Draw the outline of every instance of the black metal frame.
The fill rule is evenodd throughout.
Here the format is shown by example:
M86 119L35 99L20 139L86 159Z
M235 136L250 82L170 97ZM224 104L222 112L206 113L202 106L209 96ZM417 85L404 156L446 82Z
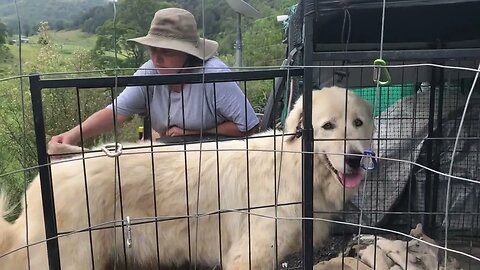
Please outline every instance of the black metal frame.
M42 101L39 83L39 76L32 76L30 79L30 87L35 130L40 180L42 195L42 199L44 215L45 229L47 244L48 260L50 269L60 269L59 250L57 235L57 227L52 183L51 178L51 171L45 138L44 116L43 115Z
M469 57L476 58L480 58L480 48L465 48L461 49L429 49L407 50L387 50L382 52L384 58L393 61L419 60L424 59L456 59ZM326 61L330 60L335 61L354 61L376 59L379 55L380 51L349 51L345 52L337 51L331 51L327 52L313 52L313 61Z
M304 187L303 202L303 211L302 215L306 219L302 219L303 265L304 269L313 269L314 254L313 251L313 216L314 212L313 203L313 173L313 143L312 108L313 70L310 66L313 62L311 57L308 57L313 50L313 43L314 15L315 17L313 2L307 1L304 8L304 34L303 43L305 71L303 79L304 83L303 100L303 122L304 128L302 134L302 152L307 152L303 154L303 183Z
M304 76L304 70L300 68L290 68L288 69L269 69L246 71L197 74L178 74L147 76L128 76L85 78L49 79L41 79L39 75L30 75L30 90L32 98L32 107L34 118L38 160L46 235L49 266L50 269L60 269L60 258L58 245L56 219L50 162L47 150L43 110L42 99L42 89L75 87L76 88L92 88L138 86L163 85L183 83L187 84L196 83L210 83L234 81L242 81L263 80L289 76ZM304 179L303 191L306 195L304 199L304 214L308 217L313 217L313 196L312 192L313 176L313 156L311 152L313 145L313 132L310 119L310 129L304 132L304 145L309 153L304 155ZM309 240L304 243L306 253L312 261L313 251L313 225L312 220L304 220L304 239ZM306 107L311 109L311 98L305 101Z

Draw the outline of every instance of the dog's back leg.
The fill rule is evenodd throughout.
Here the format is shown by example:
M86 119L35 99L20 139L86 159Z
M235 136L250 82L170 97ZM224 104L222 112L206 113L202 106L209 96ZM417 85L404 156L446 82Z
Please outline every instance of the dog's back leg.
M235 245L230 248L224 261L224 270L262 269L274 269L277 267L273 267L274 261L274 253L273 242L270 234L266 232L262 233L254 233L253 230L250 235L251 239L251 249L249 253L249 244L248 233L244 233L242 238Z

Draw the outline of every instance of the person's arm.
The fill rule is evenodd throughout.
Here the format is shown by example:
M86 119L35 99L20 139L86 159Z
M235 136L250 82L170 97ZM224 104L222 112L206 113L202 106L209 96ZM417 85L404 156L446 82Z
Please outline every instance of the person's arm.
M111 108L107 107L93 114L82 123L82 131L84 140L101 134L112 130L114 126L113 119L113 112ZM80 125L77 126L68 131L58 135L52 137L49 143L54 143L71 144L73 145L78 144L81 138L80 135ZM119 127L127 120L128 116L125 116L117 112L117 123Z
M247 135L247 132L242 132L235 123L231 121L227 121L218 125L217 126L216 128L212 128L207 130L206 133L214 134L217 133L220 135L231 136L238 137Z
M117 122L119 127L127 120L130 115L145 113L147 96L148 91L146 86L130 86L125 88L115 100L115 109L117 112ZM113 103L105 108L98 111L85 120L82 124L83 139L87 139L101 134L113 130ZM49 143L77 144L80 140L80 126L76 126L70 130L59 135L52 137ZM151 60L143 64L134 74L134 76L154 75L156 73L150 69L155 67L154 66Z
M253 133L254 128L247 132L242 132L238 127L238 125L231 121L227 121L218 125L216 128L211 128L203 131L203 133L208 134L214 134L218 133L218 135L237 137L242 137ZM166 136L170 136L174 137L175 136L192 135L196 135L200 134L200 130L184 130L178 127L172 127L166 132Z
M254 133L259 122L254 110L248 99L246 99L243 93L235 82L229 82L225 83L221 83L217 85L217 113L227 119L226 123L230 123L226 126L220 126L224 124L218 124L219 133L236 134L232 136L243 136ZM214 128L212 132L216 132Z

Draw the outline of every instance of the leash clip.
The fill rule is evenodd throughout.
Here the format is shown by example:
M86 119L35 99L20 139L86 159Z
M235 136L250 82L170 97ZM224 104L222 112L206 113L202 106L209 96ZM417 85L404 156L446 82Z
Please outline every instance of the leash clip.
M127 216L126 219L127 236L126 242L129 249L130 248L132 247L132 242L131 225L131 221L129 216Z
M378 82L379 85L386 85L390 83L391 79L391 77L388 70L385 66L387 65L385 60L384 60L380 58L374 61L373 80L376 84ZM382 79L383 76L383 81Z
M374 170L377 166L377 162L376 155L374 151L369 149L364 151L364 155L361 160L361 167L366 170L369 171L370 171Z

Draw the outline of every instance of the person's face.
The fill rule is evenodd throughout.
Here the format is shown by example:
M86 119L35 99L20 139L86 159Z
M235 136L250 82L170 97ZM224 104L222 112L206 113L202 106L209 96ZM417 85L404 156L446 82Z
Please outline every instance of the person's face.
M167 74L178 73L180 68L184 67L188 56L186 53L179 51L169 49L150 47L149 48L150 57L153 63L156 68L160 68L159 73L163 74Z

